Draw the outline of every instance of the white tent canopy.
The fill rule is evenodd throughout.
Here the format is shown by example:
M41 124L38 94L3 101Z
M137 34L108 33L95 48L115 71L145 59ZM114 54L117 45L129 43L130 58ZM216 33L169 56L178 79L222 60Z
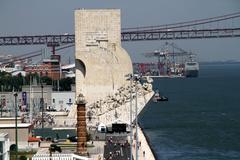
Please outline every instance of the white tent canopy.
M122 123L129 125L129 122L127 122L121 119L116 119L116 120L111 122L106 125L109 126L113 124L124 124Z
M100 132L106 132L106 125L102 123L100 123L97 128L97 131Z

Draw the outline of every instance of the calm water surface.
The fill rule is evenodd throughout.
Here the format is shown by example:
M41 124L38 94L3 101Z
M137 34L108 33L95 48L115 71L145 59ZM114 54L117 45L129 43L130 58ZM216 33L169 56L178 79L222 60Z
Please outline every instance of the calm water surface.
M198 78L178 79L155 79L154 84L154 88L160 90L160 93L168 97L170 101L156 103L150 102L143 111L140 116L140 122L149 138L151 144L159 159L162 160L240 160L240 64L229 64L225 65L200 65L200 74Z

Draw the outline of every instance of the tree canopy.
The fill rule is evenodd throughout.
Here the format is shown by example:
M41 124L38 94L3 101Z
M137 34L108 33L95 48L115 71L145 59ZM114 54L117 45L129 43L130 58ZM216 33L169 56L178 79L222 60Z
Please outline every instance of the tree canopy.
M70 91L71 89L71 85L74 84L75 84L75 78L63 78L58 81L54 80L53 80L49 77L45 76L41 77L36 73L32 73L25 76L27 77L22 76L21 73L15 76L13 76L9 73L0 71L0 90L1 92L6 91L4 92L17 91L22 91L22 86L25 85L30 85L30 80L31 82L31 84L42 85L40 84L52 85L53 89L53 90L66 91Z

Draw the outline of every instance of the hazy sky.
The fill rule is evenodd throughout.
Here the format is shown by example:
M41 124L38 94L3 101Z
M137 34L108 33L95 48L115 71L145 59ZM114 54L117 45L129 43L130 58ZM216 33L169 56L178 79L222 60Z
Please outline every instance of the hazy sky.
M74 33L74 10L80 8L88 9L89 8L121 8L121 13L122 27L130 27L158 25L193 20L217 16L240 11L240 0L117 0L37 0L0 0L0 36L31 35ZM225 39L215 39L193 40L179 40L173 41L179 46L187 50L191 50L198 54L199 61L228 60L234 59L240 61L240 38L227 38ZM133 61L146 61L147 59L141 53L154 51L164 44L166 41L145 41L141 42L123 42L124 48L128 51L131 56ZM9 46L7 47L0 47L0 53L17 54L21 54L39 49L45 46L29 46L15 47ZM74 53L74 49L67 49L62 52L64 59L68 59L68 57L73 57ZM236 26L240 27L240 19L236 22L228 21Z

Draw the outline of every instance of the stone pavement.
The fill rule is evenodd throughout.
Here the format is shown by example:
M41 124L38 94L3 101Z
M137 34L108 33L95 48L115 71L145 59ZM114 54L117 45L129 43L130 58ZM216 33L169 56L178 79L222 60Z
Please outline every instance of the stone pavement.
M138 160L155 160L155 158L147 141L145 137L141 128L139 126L138 129L138 135L139 143L138 156ZM134 137L133 140L134 138L133 142L133 146L132 151L133 149L133 156L135 160L136 158L136 141ZM135 130L136 132L135 128L133 131L133 135L135 135Z
M128 135L126 134L119 134L113 133L115 134L111 134L106 137L106 145L104 147L104 156L105 160L126 160L130 159L130 143L129 145L127 138L128 140Z
M93 143L94 147L90 147L87 149L90 154L90 158L93 158L95 160L101 160L99 159L103 160L103 156L104 150L105 141L94 141Z
M95 160L99 160L99 159L103 160L103 156L104 150L105 141L94 141L93 143L94 147L88 147L87 149L88 153L89 151L90 157L91 158ZM38 148L37 154L49 154L49 148L52 143L53 142L44 142L46 141L42 142L40 148ZM63 149L61 154L70 154L75 153L75 149ZM88 144L92 144L92 142L88 142ZM65 143L67 143L66 141ZM56 153L58 153L57 151Z

